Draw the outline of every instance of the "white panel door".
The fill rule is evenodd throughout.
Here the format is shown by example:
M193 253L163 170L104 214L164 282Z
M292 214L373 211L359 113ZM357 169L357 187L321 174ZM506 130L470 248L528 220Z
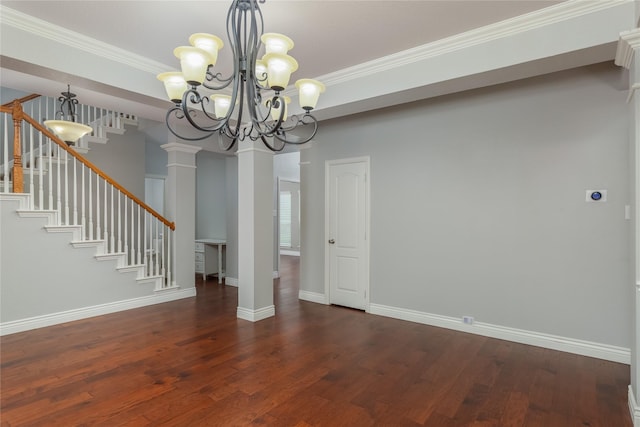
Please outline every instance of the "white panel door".
M327 240L327 267L329 303L360 309L367 309L367 298L369 283L369 251L367 239L368 231L368 184L367 179L368 159L354 159L356 160L335 161L327 163Z

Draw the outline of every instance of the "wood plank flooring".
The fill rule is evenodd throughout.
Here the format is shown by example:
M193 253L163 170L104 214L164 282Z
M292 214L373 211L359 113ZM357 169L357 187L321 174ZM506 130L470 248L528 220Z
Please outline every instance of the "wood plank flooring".
M625 365L366 314L361 311L298 301L298 258L283 256L282 277L275 283L276 316L256 323L236 319L237 289L218 284L214 278L197 285L198 297L6 336L1 339L1 426L385 426L423 426L632 427L626 399L630 373Z

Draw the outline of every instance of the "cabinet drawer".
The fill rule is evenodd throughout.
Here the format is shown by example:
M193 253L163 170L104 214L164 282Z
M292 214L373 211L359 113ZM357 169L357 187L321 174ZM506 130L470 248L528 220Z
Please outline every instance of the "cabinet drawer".
M196 242L195 245L195 251L200 252L204 252L204 243L198 242Z
M195 272L198 273L203 273L204 271L204 263L202 262L195 262Z
M204 253L200 252L196 252L195 255L195 261L198 262L205 262Z

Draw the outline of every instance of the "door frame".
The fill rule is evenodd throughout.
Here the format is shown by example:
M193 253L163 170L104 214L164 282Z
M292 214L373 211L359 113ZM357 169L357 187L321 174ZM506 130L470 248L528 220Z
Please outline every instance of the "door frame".
M370 243L371 239L370 224L370 212L371 208L370 187L370 156L359 157L329 160L325 161L325 225L324 236L325 258L324 278L325 284L325 304L330 305L330 251L328 241L330 237L329 233L330 225L330 166L353 163L364 163L365 169L365 232L364 255L366 259L365 278L365 282L364 286L365 292L365 307L364 311L368 313L370 310Z

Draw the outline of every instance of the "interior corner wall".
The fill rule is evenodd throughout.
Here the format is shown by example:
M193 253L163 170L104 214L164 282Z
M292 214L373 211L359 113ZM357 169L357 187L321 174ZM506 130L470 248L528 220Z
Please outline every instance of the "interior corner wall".
M196 238L215 238L226 239L227 234L226 217L226 166L225 155L210 152L202 150L196 154Z
M226 189L227 201L226 210L227 232L226 261L226 277L238 280L238 160L236 156L229 156L225 159L226 175Z
M145 144L145 168L147 176L160 177L166 177L168 174L167 163L168 165L168 159L167 152L161 148L161 144L159 143L147 140Z
M476 321L627 348L631 345L633 310L632 291L628 288L630 221L624 219L624 207L630 200L626 90L619 85L621 70L609 63L590 66L324 122L311 148L301 151L302 237L301 290L324 294L325 161L334 159L371 156L370 302L376 304L449 317L473 316ZM587 189L608 189L607 202L586 202Z

